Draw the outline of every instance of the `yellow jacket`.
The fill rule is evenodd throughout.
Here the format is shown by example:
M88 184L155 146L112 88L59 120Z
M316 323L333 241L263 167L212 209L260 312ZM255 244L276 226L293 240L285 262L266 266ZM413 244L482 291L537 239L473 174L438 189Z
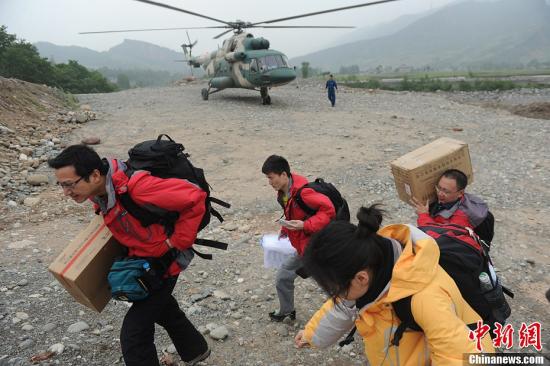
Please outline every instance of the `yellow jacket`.
M439 265L439 248L433 239L411 225L389 225L378 231L381 236L392 239L395 261L391 281L378 298L360 309L356 309L353 301L342 300L336 306L332 300L327 301L306 325L303 338L314 347L326 347L336 342L355 325L359 334L363 337L366 355L371 366L388 365L449 365L463 366L463 353L477 353L475 342L470 341L468 325L482 319L463 299L455 283ZM424 332L406 330L401 339L398 347L390 345L394 333L400 322L393 310L391 303L411 295L411 309L415 320ZM491 339L488 334L482 340L483 353L494 353Z

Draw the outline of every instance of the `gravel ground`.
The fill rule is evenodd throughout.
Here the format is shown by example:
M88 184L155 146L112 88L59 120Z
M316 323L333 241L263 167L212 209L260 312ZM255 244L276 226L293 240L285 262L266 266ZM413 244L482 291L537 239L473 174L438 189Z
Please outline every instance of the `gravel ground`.
M474 182L468 190L485 198L497 220L492 256L505 283L515 291L511 321L517 331L522 323L543 322L543 352L548 352L550 314L543 294L550 286L547 232L550 228L548 219L550 151L548 140L549 121L519 117L505 110L467 104L478 96L378 91L342 90L337 94L337 106L331 109L322 84L299 82L271 90L272 106L261 106L259 94L243 90L229 90L211 96L209 101L200 100L200 82L178 87L130 90L116 93L78 96L82 103L90 105L98 118L61 137L63 144L76 143L87 137L98 136L103 143L96 148L104 156L125 157L127 149L137 142L165 133L184 144L194 163L204 168L215 196L231 202L234 208L224 211L227 223L211 225L201 236L228 241L231 245L227 252L214 252L214 261L196 259L181 277L175 294L192 321L203 329L224 325L229 335L222 341L209 339L214 353L203 365L365 365L361 341L343 350L295 350L292 338L326 298L311 280L297 280L296 296L298 318L295 323L275 324L268 320L267 313L277 307L273 271L263 269L263 256L259 241L261 234L277 230L274 220L280 216L274 193L259 169L265 158L273 152L288 157L293 170L310 178L321 176L337 185L350 203L352 213L362 204L382 202L388 212L386 223L415 222L414 210L397 199L389 166L390 161L439 137L448 136L468 142L474 168ZM47 186L40 195L41 204L32 208L20 206L7 208L18 219L0 230L0 365L27 365L30 357L54 347L64 347L64 351L45 361L42 365L104 365L121 364L118 335L126 304L111 302L100 315L74 302L47 271L47 266L92 216L91 209L63 199L55 187ZM156 338L158 351L173 352L168 336L159 327ZM529 98L521 93L521 103L536 101L549 95L543 90ZM88 328L71 332L78 322L85 322ZM517 337L512 351L519 351Z

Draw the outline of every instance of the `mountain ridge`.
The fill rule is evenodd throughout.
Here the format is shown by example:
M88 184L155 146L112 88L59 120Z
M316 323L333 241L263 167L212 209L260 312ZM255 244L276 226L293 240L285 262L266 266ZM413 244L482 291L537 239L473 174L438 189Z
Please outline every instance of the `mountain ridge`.
M37 48L42 57L50 58L57 62L66 62L69 60L76 60L81 64L89 68L98 69L104 67L112 69L148 69L158 71L168 71L174 73L188 74L189 68L183 64L174 61L183 59L183 54L151 43L129 39L125 39L122 43L112 47L106 51L97 51L79 46L61 46L48 42L38 42L34 44Z
M433 68L474 68L492 65L503 66L515 64L526 64L533 61L550 61L550 5L544 0L501 0L496 2L463 1L445 7L416 21L395 33L374 39L359 41L334 47L291 59L292 64L298 65L305 61L310 62L311 66L326 69L336 69L341 66L357 64L361 69L372 69L379 65L397 67L404 65L418 67L429 66Z

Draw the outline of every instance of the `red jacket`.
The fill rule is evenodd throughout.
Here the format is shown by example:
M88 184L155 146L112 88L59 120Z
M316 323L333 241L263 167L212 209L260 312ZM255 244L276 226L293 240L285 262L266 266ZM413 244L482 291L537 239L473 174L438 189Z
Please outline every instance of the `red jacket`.
M428 226L435 223L438 224L447 224L451 223L465 227L474 228L470 221L466 213L459 209L458 209L447 219L442 216L438 215L432 216L428 213L419 214L417 221L417 226Z
M205 210L206 192L193 184L181 179L173 178L164 179L152 176L148 171L137 171L129 180L123 170L119 169L116 160L113 160L110 171L113 187L116 193L129 192L133 200L140 206L151 204L172 211L180 212L179 218L175 224L175 229L170 239L171 245L181 250L190 249L196 238L197 232ZM102 214L106 225L118 241L129 249L128 256L149 257L160 257L168 251L169 247L166 242L167 237L161 224L153 224L147 227L143 227L138 220L128 213L117 199L112 207ZM177 275L181 270L175 261L168 270L168 275ZM100 208L96 202L95 209Z
M301 196L305 204L313 209L317 210L315 215L308 217L295 201L294 197L298 190L308 182L305 177L292 173L291 176L292 180L292 184L289 190L290 194L289 199L284 207L284 215L287 220L300 220L304 221L304 226L303 230L289 230L283 227L280 232L288 237L292 245L297 251L299 255L303 255L304 250L307 245L312 234L324 228L336 215L334 206L328 197L310 188L302 189ZM282 206L282 192L278 192L278 201Z
M468 213L468 205L463 205L463 203L467 203L471 201L471 199L466 200L466 194L450 208L441 210L434 215L432 210L437 203L430 204L430 213L423 213L418 215L417 226L429 226L435 224L455 224L464 227L474 228L481 222L474 216L473 220L478 220L477 224L474 225ZM484 206L486 209L486 205L484 202L480 201ZM476 210L475 214L480 215ZM476 198L475 203L479 200Z

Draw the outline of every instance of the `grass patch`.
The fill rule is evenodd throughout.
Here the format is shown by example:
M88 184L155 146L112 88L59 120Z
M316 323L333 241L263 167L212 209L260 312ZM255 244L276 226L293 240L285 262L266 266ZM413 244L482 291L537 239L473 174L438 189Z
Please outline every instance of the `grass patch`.
M509 80L487 79L477 79L469 81L464 80L456 81L450 81L433 78L426 76L416 79L411 79L405 76L399 83L386 84L377 79L370 79L366 81L359 81L343 82L344 85L355 88L378 89L400 91L434 92L438 91L485 91L508 90L519 88L546 88L550 87L549 85L533 83L516 83Z

